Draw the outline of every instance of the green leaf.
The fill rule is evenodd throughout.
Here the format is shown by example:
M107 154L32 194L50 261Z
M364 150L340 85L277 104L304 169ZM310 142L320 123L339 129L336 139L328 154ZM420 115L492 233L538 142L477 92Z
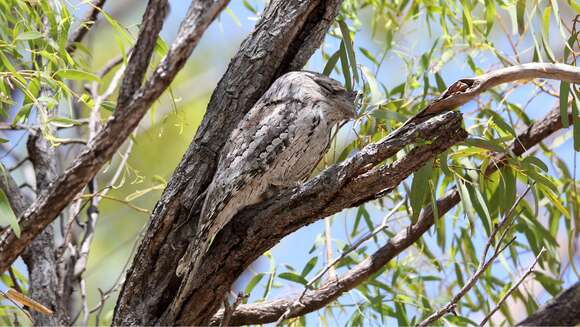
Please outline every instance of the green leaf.
M551 178L547 176L545 176L537 172L533 169L526 169L526 172L528 176L529 177L533 180L549 188L554 194L558 194L559 193L558 188Z
M100 82L100 78L96 75L91 73L80 70L74 69L63 69L54 73L55 76L57 76L62 79L77 80L82 80Z
M562 281L549 276L543 273L538 271L534 271L535 279L539 281L543 288L547 291L553 296L554 296L558 295L561 291L562 287Z
M342 41L339 49L341 66L342 68L343 76L345 80L345 88L350 91L352 90L352 86L351 77L349 69L349 67L347 55L347 51L344 44L344 41Z
M568 120L568 95L570 92L570 83L562 81L561 83L560 81L560 115L562 119L562 125L564 128L568 128L570 126L570 122Z
M544 10L542 22L542 31L544 34L544 35L548 37L549 35L550 23L551 7L549 6L547 6Z
M485 0L486 14L486 34L490 33L494 23L497 18L496 15L496 6L493 0Z
M16 216L12 209L8 199L4 192L0 189L0 225L9 225L12 229L15 235L19 238L21 234L21 230ZM3 170L1 173L2 175L7 174ZM8 178L5 176L0 176L0 178Z
M322 74L328 76L331 74L333 69L335 68L336 64L337 63L340 56L340 50L337 50L328 60L325 66Z
M9 140L2 138L0 138L0 143L8 143L9 141Z
M254 275L247 285L244 292L245 294L249 295L255 287L261 281L264 276L264 273L259 273L255 275Z
M458 179L457 180L457 184L461 200L463 206L464 212L471 220L474 220L474 211L475 211L470 197L469 192L465 184L462 180Z
M442 172L447 176L452 176L452 173L449 168L448 163L448 151L444 151L439 157L440 167Z
M525 12L526 0L517 0L516 5L517 24L518 30L519 35L523 35L525 31Z
M24 32L20 34L16 37L16 40L25 41L29 40L33 40L38 39L43 37L43 34L39 32L35 31L27 31L29 32Z
M82 125L83 123L79 121L72 119L64 117L53 117L48 120L48 123L52 123L57 126L62 127L68 127L77 125Z
M359 47L360 52L373 63L376 65L379 65L379 61L376 58L371 52L366 49L362 47Z
M475 137L471 137L466 140L463 142L469 146L472 146L486 149L494 152L498 152L502 153L506 151L505 150L498 141L494 140L488 140L483 138Z
M353 42L350 36L350 32L348 27L344 21L345 20L339 20L338 23L347 52L353 75L355 81L358 82L359 78L355 53L354 48Z
M522 160L523 163L526 164L530 164L535 166L541 169L545 172L547 172L549 171L549 167L542 161L536 157L530 155Z
M429 161L415 173L412 181L410 198L410 202L412 210L412 221L415 222L418 217L422 207L425 201L427 193L429 190L428 183L431 177L433 165L433 161Z
M269 259L269 264L270 270L268 274L270 275L263 294L262 298L265 300L267 299L273 286L275 277L276 275L276 264L274 259L271 253L267 251L264 255Z
M352 89L352 84L350 74L350 69L348 65L348 56L346 53L346 47L344 46L344 42L343 40L340 44L339 53L340 51L340 65L342 69L342 75L344 78L344 86L347 90L351 91Z
M311 258L307 263L303 269L301 273L301 276L306 277L312 270L316 265L318 261L318 256Z
M308 285L306 284L308 283L306 279L300 275L292 272L286 272L279 274L278 277L283 279L297 283L304 285Z
M375 78L373 74L367 67L363 66L362 65L361 69L364 76L368 84L369 89L371 97L369 105L375 105L379 103L383 100L383 98L379 85L378 81Z
M465 184L465 186L468 190L472 205L480 218L486 232L488 236L491 232L492 220L488 208L486 201L482 194L478 188L468 184Z
M573 49L574 45L574 43L578 38L578 36L580 32L576 31L577 32L572 33L564 46L564 60L565 62Z
M435 78L437 86L439 92L442 93L447 89L446 85L444 81L438 71L436 74L435 72Z
M243 0L243 3L244 7L257 16L258 12L247 0Z
M575 96L572 102L573 125L573 137L574 143L573 141L575 151L580 153L580 120L579 101Z
M492 110L485 110L485 113L488 114L493 117L492 120L497 126L505 132L511 134L512 136L517 137L516 131L515 131L513 127L508 124L501 116L501 115L496 112Z

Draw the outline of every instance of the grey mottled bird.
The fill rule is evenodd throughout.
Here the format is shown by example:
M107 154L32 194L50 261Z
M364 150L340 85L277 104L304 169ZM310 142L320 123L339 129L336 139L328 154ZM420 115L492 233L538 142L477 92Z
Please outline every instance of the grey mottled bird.
M277 79L233 131L222 151L215 176L208 189L202 211L197 233L197 239L202 248L191 249L195 252L205 253L217 233L243 208L264 200L273 189L293 186L307 178L327 151L330 143L332 128L339 123L355 116L354 101L354 94L346 90L336 81L320 74L302 71L288 73Z

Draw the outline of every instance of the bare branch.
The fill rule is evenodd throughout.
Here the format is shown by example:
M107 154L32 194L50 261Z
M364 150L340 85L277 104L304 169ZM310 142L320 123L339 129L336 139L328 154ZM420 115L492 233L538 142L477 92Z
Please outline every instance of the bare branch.
M418 117L431 115L458 107L470 101L478 95L496 86L520 80L538 79L539 78L566 81L572 83L580 83L580 68L571 65L561 64L529 63L500 69L472 78L461 79L453 84L437 99L430 104L417 115Z
M444 306L429 316L417 325L417 327L425 327L431 325L440 318L449 313L455 313L455 309L460 301L472 288L487 269L503 251L505 249L515 241L515 237L502 246L501 244L503 237L513 224L513 220L511 218L512 214L521 201L531 188L529 185L526 190L519 196L499 224L495 225L489 236L482 255L482 258L478 267L475 272L451 300ZM502 235L498 238L496 247L490 259L487 261L487 255L490 248L496 241L496 235L501 231L503 231ZM538 257L545 252L543 248Z
M521 284L528 276L534 272L534 267L538 262L541 255L546 251L543 247L540 252L529 267L525 272L519 279L504 295L497 304L483 320L481 321L480 326L484 326L489 319L493 316L493 314L499 310L501 306L506 300Z
M479 267L457 294L453 297L451 301L442 308L438 310L428 317L423 321L416 326L421 327L429 326L436 321L445 315L451 313L456 314L455 311L458 303L461 298L472 288L483 273L504 250L515 241L515 237L511 239L506 244L496 249L489 260L482 260Z

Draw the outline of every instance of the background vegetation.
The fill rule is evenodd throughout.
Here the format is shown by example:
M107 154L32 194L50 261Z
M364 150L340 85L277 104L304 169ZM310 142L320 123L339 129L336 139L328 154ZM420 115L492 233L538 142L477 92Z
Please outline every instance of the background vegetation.
M430 206L455 184L460 188L461 204L437 221L435 229L365 282L324 309L295 320L287 320L287 324L409 325L418 323L445 304L465 285L478 267L492 230L505 216L509 219L504 238L494 248L508 244L455 307L456 315L446 315L442 321L455 324L478 324L538 259L534 272L512 293L491 322L512 325L537 310L538 306L579 280L577 229L580 219L580 202L577 157L580 146L579 86L562 82L535 80L498 87L461 108L470 138L432 161L383 198L337 214L295 232L255 262L236 283L235 288L248 294L247 303L301 292L310 281L315 285L351 268L416 219L422 207ZM333 163L340 162L364 146L387 135L460 78L471 77L506 66L530 62L556 62L575 65L579 54L580 8L575 1L505 0L345 0L336 22L306 69L332 75L348 88L362 91L358 119L344 126L318 171ZM98 21L74 54L67 51L69 36L90 7L86 1L0 0L0 68L1 162L30 195L35 180L25 151L29 126L38 126L59 153L59 170L65 169L84 145L79 139L87 139L87 119L98 94L107 93L136 38L144 1L108 1ZM99 307L102 293L117 286L155 204L198 127L212 91L242 39L250 32L266 4L262 0L233 1L209 30L175 82L150 111L130 140L98 176L99 185L106 186L118 170L121 174L99 205L100 216L84 277L89 308ZM484 174L493 153L505 153L516 135L552 110L574 110L573 120L563 119L564 129L527 152L526 156L510 158L508 165L487 178ZM158 42L152 65L157 64L175 35L189 1L171 1L171 11ZM3 301L0 311L4 324L31 323L10 301ZM114 290L102 309L91 313L90 322L110 323L116 295ZM357 240L370 234L366 242L345 256L318 281L313 278ZM1 225L18 229L4 195L2 203ZM20 288L27 289L27 270L20 260L12 267ZM101 106L101 120L106 120L114 107L117 89L113 89ZM5 272L0 289L15 288L14 279ZM76 210L92 196L88 189L69 210ZM117 57L122 63L104 75L100 70ZM75 289L78 300L76 311L81 309L81 290ZM56 117L46 114L53 108L58 111ZM87 219L81 214L77 218L80 225Z

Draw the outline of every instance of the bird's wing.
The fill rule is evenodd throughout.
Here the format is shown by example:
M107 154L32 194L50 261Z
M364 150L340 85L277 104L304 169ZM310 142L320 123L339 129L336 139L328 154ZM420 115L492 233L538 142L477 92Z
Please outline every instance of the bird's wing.
M292 136L288 128L293 124L298 111L303 106L302 102L296 100L292 101L285 101L258 103L245 117L232 133L221 154L216 173L210 186L203 206L201 219L200 232L210 237L214 236L206 233L215 234L233 217L229 216L219 217L220 222L215 220L219 213L240 190L251 181L260 178L280 152L285 148ZM246 204L240 203L241 207L236 209L240 209Z

